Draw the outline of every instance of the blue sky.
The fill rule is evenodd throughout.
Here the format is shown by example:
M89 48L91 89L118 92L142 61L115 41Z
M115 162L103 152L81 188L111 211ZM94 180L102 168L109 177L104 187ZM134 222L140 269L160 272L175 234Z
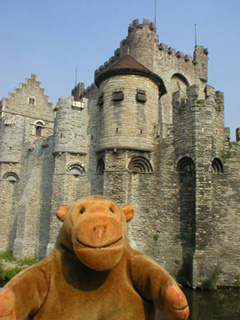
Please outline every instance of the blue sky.
M154 0L39 0L0 0L0 41L1 45L0 54L1 69L0 74L0 98L5 97L29 77L35 73L53 104L57 103L59 97L70 95L75 83L75 69L78 69L78 82L84 82L86 87L93 82L94 72L97 68L112 56L114 52L119 46L120 41L126 38L129 23L138 18L141 22L143 17L154 22ZM208 83L217 89L224 92L225 98L225 126L230 127L232 140L235 140L235 129L240 126L240 9L240 0L157 0L157 29L159 36L159 41L187 54L192 55L194 47L194 24L197 23L197 39L198 45L202 45L209 49L209 78Z

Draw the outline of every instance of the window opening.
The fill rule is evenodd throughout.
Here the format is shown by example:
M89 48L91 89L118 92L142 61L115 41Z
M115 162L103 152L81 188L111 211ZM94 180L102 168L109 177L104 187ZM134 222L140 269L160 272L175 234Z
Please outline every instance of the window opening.
M39 136L40 137L42 133L42 127L40 126L36 126L36 136Z
M35 122L34 126L34 130L33 134L39 137L43 136L42 135L43 128L45 125L45 123L43 121L39 120Z
M105 164L103 159L102 158L98 160L97 167L97 171L96 169L97 173L98 174L103 174L105 169Z
M19 178L17 174L13 172L9 172L5 174L4 173L3 180L4 180L12 182L18 182L19 180Z
M223 173L224 172L223 165L220 159L216 158L215 157L212 163L212 173L216 174L221 173Z
M124 95L123 90L117 90L113 92L112 97L113 101L116 102L122 101L124 99Z
M147 97L146 92L145 90L137 89L136 100L139 102L145 103L147 101Z
M178 163L177 167L177 171L180 173L193 173L195 170L195 165L193 160L189 157L185 157L181 159Z
M86 173L84 167L78 164L72 164L74 165L70 165L67 172L70 174L75 176L76 177Z
M136 173L152 173L153 171L152 165L151 164L149 160L144 157L138 156L134 157L133 157L129 163L128 168L131 172Z
M34 105L35 103L35 98L29 98L29 104L30 104Z
M98 97L98 100L97 105L101 107L102 105L103 107L104 99L104 93L100 93Z

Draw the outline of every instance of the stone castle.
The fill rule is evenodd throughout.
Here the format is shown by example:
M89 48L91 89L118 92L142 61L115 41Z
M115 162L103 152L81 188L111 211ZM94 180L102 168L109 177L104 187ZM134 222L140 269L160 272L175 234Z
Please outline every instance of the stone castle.
M144 19L141 24L137 19L130 24L127 37L109 60L96 71L94 84L84 90L84 83L79 83L72 91L72 96L60 98L54 110L35 74L6 98L2 99L0 106L1 115L0 132L0 177L1 199L0 230L2 251L9 249L19 258L36 255L42 257L53 248L60 225L54 214L59 205L72 203L79 198L92 194L104 194L121 204L130 203L135 209L135 216L128 228L128 236L131 245L154 258L173 275L188 278L194 288L199 287L215 273L219 274L218 285L233 286L240 273L240 141L240 128L236 132L236 142L231 142L229 129L224 127L224 95L208 84L208 50L201 46L195 46L192 57L159 42L155 25Z

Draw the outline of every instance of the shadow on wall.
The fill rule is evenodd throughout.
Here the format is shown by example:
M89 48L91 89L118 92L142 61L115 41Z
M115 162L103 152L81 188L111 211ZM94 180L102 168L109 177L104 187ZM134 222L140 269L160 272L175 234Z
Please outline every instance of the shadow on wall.
M195 242L196 224L195 205L196 201L195 190L196 181L195 170L195 165L192 159L188 157L185 157L180 160L178 164L177 169L179 173L180 185L180 210L181 232L177 235L181 240L182 250L183 254L182 261L182 265L181 269L178 274L178 279L184 278L192 283L193 266L193 258L195 250Z

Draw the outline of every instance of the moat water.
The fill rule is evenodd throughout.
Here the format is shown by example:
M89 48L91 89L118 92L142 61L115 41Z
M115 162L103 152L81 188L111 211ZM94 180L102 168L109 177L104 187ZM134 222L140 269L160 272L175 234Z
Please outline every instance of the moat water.
M240 320L240 290L230 289L219 289L215 291L197 291L185 289L183 290L187 297L190 309L190 313L189 320ZM169 320L162 314L158 316L158 320Z

